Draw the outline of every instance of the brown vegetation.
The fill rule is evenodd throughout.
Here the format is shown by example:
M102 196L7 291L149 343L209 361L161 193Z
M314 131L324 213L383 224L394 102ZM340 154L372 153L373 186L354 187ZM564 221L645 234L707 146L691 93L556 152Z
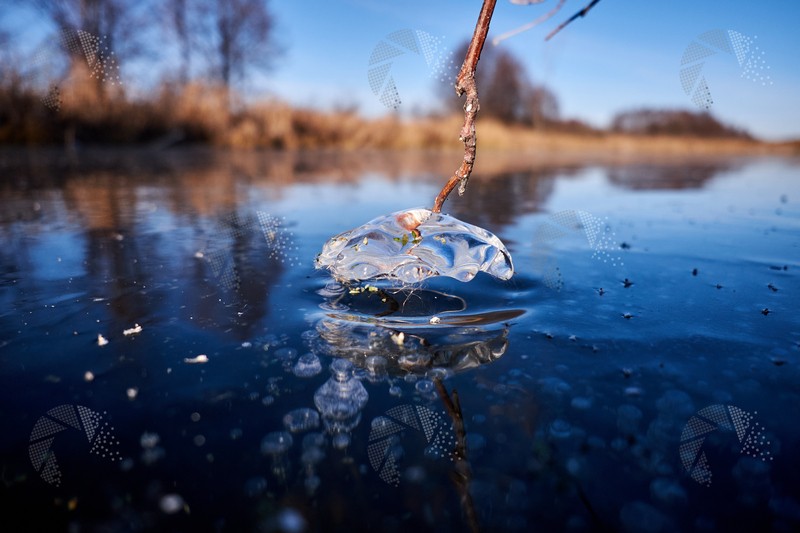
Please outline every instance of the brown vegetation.
M164 84L147 100L134 100L126 96L121 87L96 83L83 62L76 62L60 87L60 106L54 110L43 103L42 94L20 77L9 73L0 80L0 144L49 145L79 144L90 145L136 144L162 148L178 144L204 144L241 149L274 149L285 150L330 148L347 150L368 149L402 149L459 150L458 133L464 118L457 113L404 120L394 115L371 119L362 118L355 110L323 111L293 107L279 100L264 100L245 106L232 90L223 85L199 82ZM490 114L478 118L481 151L509 150L553 159L577 157L610 161L642 156L765 153L798 154L797 143L770 144L757 141L728 129L704 115L692 122L692 114L682 112L638 112L633 118L673 117L683 128L678 136L670 128L606 131L595 130L578 121L558 121L512 124ZM697 130L703 135L692 134L691 123L718 125Z
M244 149L301 149L332 148L348 150L365 149L415 149L456 150L461 146L457 136L463 118L458 115L402 119L395 116L367 119L350 110L325 112L293 107L278 100L265 100L246 107L236 105L232 112L227 105L228 91L223 88L195 83L182 88L164 86L152 100L140 102L127 100L120 95L92 93L92 85L64 86L60 111L53 111L44 106L38 94L16 83L0 89L0 144L62 144L73 139L82 144L140 144L164 147L175 144L203 144ZM545 129L506 124L495 118L478 118L480 150L510 150L551 157L555 151L566 157L581 156L611 160L646 155L693 154L798 153L797 143L770 144L735 136L717 138L695 135L637 134L591 130L580 124L560 123Z

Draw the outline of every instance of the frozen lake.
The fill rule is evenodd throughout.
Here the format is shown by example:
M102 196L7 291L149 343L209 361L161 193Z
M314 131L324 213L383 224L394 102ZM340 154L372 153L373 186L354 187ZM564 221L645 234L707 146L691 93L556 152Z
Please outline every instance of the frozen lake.
M334 284L326 272L314 270L314 258L328 238L386 213L428 206L459 158L420 154L225 154L202 150L96 152L69 157L53 151L0 151L0 444L0 530L59 531L297 531L309 530L564 531L796 531L800 526L800 431L797 415L800 404L800 161L768 158L625 165L532 165L481 153L466 195L452 195L442 211L497 234L513 256L516 275L504 282L481 273L469 283L433 278L419 287L360 291ZM452 460L458 437L435 383L439 378L449 394L457 389L466 431L467 461Z

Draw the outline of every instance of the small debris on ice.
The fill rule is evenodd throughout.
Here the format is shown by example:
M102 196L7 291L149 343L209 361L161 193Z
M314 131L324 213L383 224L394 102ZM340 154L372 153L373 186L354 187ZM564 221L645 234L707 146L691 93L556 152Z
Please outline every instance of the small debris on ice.
M136 323L133 328L128 328L123 331L123 335L127 336L140 333L141 332L143 328L137 323Z
M104 346L110 342L101 334L98 334L97 340L97 344L100 346Z
M184 358L184 362L186 363L193 364L197 364L206 363L210 360L209 359L206 354L201 354L193 358Z

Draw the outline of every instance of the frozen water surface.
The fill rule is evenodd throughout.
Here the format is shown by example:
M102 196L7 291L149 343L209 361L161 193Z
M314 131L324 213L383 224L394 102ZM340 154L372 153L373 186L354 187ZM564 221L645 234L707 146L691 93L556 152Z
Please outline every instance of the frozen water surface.
M329 245L315 266L320 245L334 233L428 198L442 185L427 178L452 158L353 154L352 164L331 153L316 163L307 154L219 153L180 149L130 154L79 149L73 158L45 151L0 152L0 288L0 401L4 423L0 441L0 531L362 531L470 531L473 516L480 531L800 531L799 383L800 165L796 160L754 159L633 165L540 167L519 160L478 167L466 195L448 199L449 218L415 209L375 220L374 236L362 228ZM436 381L461 405L469 465L451 461L456 435ZM499 234L513 254L514 269L497 242L457 218ZM472 475L467 485L475 509L467 509L453 473ZM381 279L348 285L332 277L366 279L368 264ZM135 323L143 327L137 335L123 335ZM184 364L201 353L206 364ZM59 471L61 486L49 484Z
M510 279L514 272L511 256L503 243L496 236L484 229L462 221L451 216L420 208L401 211L373 219L365 224L331 238L324 246L316 260L317 268L328 268L336 279L349 282L377 279L397 280L403 283L417 283L434 276L448 276L464 282L471 281L480 270L502 280Z

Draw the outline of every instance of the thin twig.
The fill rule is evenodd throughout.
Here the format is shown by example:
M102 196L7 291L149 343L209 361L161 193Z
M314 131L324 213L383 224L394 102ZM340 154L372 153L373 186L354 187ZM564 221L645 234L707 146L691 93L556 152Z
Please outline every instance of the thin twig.
M451 477L459 493L461 504L472 532L478 533L480 529L476 510L468 487L472 478L472 470L467 458L466 431L463 420L463 416L457 391L453 389L451 398L441 380L437 377L434 381L439 396L443 403L447 412L451 419L456 437L456 444L453 452L455 467Z
M550 39L559 32L559 31L578 18L584 17L600 0L591 0L590 3L556 28L545 37L545 41Z
M458 96L466 95L464 124L461 130L459 139L463 142L465 148L463 161L454 174L445 185L434 201L433 212L439 213L443 204L456 185L459 184L459 195L463 194L474 165L476 154L476 137L474 121L479 109L478 93L475 81L476 68L484 45L495 6L497 0L484 0L479 17L462 66L456 80L455 89Z
M520 33L530 30L536 26L545 22L551 18L560 11L560 10L567 0L559 0L558 4L551 10L533 21L515 29L502 34L492 40L492 44L496 46L501 42Z

